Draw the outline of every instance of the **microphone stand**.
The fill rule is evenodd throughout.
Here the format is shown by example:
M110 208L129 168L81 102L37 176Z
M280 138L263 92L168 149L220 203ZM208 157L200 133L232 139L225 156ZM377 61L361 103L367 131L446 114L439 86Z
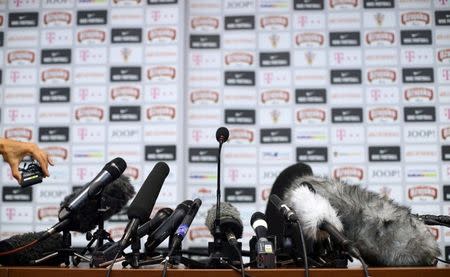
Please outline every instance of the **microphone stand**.
M141 255L140 251L141 247L141 243L140 239L137 235L137 233L136 233L132 235L131 240L132 241L131 246L132 252L125 255L125 260L126 261L122 262L122 266L125 267L129 265L133 268L139 268L141 265L140 258L141 260Z
M98 227L94 234L90 232L86 232L86 238L89 242L86 247L81 250L80 255L84 255L90 250L92 245L96 242L96 246L91 252L93 253L100 249L104 244L104 240L108 240L110 242L114 242L111 237L109 233L104 229L104 215L108 210L110 208L105 207L104 198L105 197L101 196L96 200L97 206L97 213L99 214ZM76 256L73 260L73 264L76 266L81 262L80 257ZM92 257L89 261L90 263L90 267L94 266ZM103 189L99 194L102 195Z
M221 187L221 152L223 143L227 141L229 136L229 132L227 128L222 127L217 130L216 134L216 138L219 143L218 153L217 158L217 177L216 210L216 215L214 223L214 242L208 242L208 250L211 256L207 267L212 268L219 268L228 267L235 261L240 261L239 256L234 247L229 244L225 238L225 234L221 229L220 213ZM241 251L243 245L239 242L237 246L238 250ZM226 261L231 264L224 264L224 261Z
M165 260L164 257L165 257L170 254L171 255L169 261L170 265L176 265L180 263L182 263L186 265L190 264L191 260L182 257L181 254L182 243L180 243L177 248L174 249L172 253L167 253L167 254L162 251L161 252L162 255L153 256L146 260L138 262L138 267L149 265L157 264ZM168 249L171 249L173 245L173 240L176 234L172 234L169 236L169 240ZM186 259L186 262L182 262L185 261L182 259Z
M74 249L71 246L71 234L68 230L64 230L63 233L62 238L62 242L63 244L61 249L57 249L56 251L45 256L39 259L34 260L30 261L30 265L37 265L54 258L63 261L66 266L70 266L70 257L74 257L73 258L72 260L75 266L75 264L74 260L78 257L78 260L82 259L89 262L91 260L90 259L80 254L76 253Z

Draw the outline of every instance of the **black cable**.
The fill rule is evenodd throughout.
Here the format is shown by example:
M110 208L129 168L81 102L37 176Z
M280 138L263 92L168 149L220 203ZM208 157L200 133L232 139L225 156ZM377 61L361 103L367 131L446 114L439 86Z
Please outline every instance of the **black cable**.
M162 273L162 277L166 277L167 275L167 270L169 258L169 256L166 256L165 260L164 261L164 265Z
M302 245L302 249L304 261L305 277L309 277L309 270L308 259L306 249L304 236L303 232L302 227L299 220L298 219L297 223L300 235L300 237Z
M106 276L106 277L110 277L110 276L113 266L115 263L118 257L121 252L122 251L117 251L117 252L112 262L109 266Z
M356 257L361 263L362 264L365 276L366 277L370 277L368 270L368 266L367 265L361 256L360 257Z
M443 260L437 257L436 256L436 260L440 261L441 262L446 264L450 264L450 261Z
M241 252L237 246L236 244L232 244L232 245L234 248L239 257L240 261L241 270L240 268L241 277L245 277L246 276L244 268L243 258Z
M10 250L3 252L0 253L0 257L3 256L5 256L17 253L25 250L33 246L39 242L40 241L40 237L39 239L36 239L27 244Z
M164 260L164 265L162 273L162 277L166 277L167 273L168 262L169 262L171 256L172 256L174 249L175 248L171 248L169 252Z
M242 269L240 269L236 267L230 263L226 262L228 263L225 263L227 266L239 273L243 272L240 270ZM253 277L248 273L246 272L244 273L245 277Z

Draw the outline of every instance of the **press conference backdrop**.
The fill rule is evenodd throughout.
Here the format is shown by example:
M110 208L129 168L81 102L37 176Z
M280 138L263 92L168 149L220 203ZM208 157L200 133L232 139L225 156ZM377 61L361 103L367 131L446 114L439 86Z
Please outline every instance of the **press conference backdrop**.
M2 194L0 236L4 238L19 232L41 230L56 222L60 200L75 187L87 183L107 161L117 156L123 157L129 165L126 172L138 189L156 161L166 161L172 170L162 189L157 205L174 207L184 199L202 198L203 205L189 233L187 246L206 246L210 234L203 223L206 212L215 201L217 146L215 131L220 125L230 128L230 138L223 151L223 198L238 207L245 223L244 242L253 234L248 221L256 210L264 211L271 185L279 172L287 166L299 161L309 163L316 174L325 175L361 185L411 207L413 212L450 215L450 60L450 0L262 0L188 1L166 0L0 0L1 132L3 137L36 142L50 153L57 164L49 169L52 176L29 190L20 190L11 176L7 165L1 164ZM126 216L115 216L106 226L114 238L119 238L125 226ZM431 228L438 242L450 253L450 230L441 228ZM74 234L75 244L85 245L83 236Z

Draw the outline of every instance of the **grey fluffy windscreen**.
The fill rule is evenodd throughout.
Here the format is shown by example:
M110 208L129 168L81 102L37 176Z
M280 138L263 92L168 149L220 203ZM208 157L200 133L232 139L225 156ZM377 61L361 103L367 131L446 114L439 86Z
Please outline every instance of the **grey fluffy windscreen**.
M355 243L365 261L370 265L377 266L418 266L433 265L440 252L438 245L434 237L424 223L412 215L409 208L402 206L387 198L356 185L352 185L330 179L313 176L303 176L286 185L285 195L289 195L288 191L294 190L304 182L311 184L317 193L329 201L332 207L336 210L344 228L344 235Z
M236 207L235 207L229 203L225 202L221 202L220 205L220 220L225 222L228 218L229 219L237 221L241 225L242 225L242 221L240 217L240 214ZM210 231L214 230L214 223L216 216L216 205L214 205L208 210L207 215L205 220L205 224Z
M0 264L6 266L22 266L29 265L32 261L43 257L58 250L63 248L62 236L59 234L55 234L42 241L30 248L24 251L9 255L0 257ZM0 252L8 251L27 244L34 240L40 238L43 232L36 233L32 232L16 235L0 242ZM37 265L57 265L63 262L62 257L55 257Z

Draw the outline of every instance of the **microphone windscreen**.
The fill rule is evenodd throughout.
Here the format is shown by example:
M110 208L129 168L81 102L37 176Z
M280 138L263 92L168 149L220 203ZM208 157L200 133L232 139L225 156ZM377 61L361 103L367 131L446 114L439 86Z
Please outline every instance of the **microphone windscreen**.
M158 162L154 167L144 182L132 203L130 204L127 215L129 219L138 218L142 223L147 221L156 201L166 177L168 176L170 170L167 164L163 162Z
M220 202L220 214L219 212L220 220L220 225L222 230L228 230L232 232L238 239L242 237L243 229L243 224L241 219L240 214L236 207L227 202ZM214 234L214 224L216 217L216 205L214 205L208 210L205 222L205 224L210 231L213 236Z
M25 251L5 256L0 256L0 264L4 266L19 266L30 265L31 262L63 248L62 236L58 233L57 233L31 247ZM27 244L41 237L44 232L35 233L31 232L13 236L0 242L0 252L12 250ZM37 265L58 265L65 261L60 257L57 256Z
M325 221L333 225L337 230L342 231L343 227L341 222L339 219L335 210L326 199L310 190L307 186L301 185L287 191L284 198L286 202L286 204L294 210L300 220L305 236L314 240L323 239L328 236L319 230L320 225Z
M119 157L117 157L105 165L103 169L107 171L114 179L118 178L125 170L127 166L126 162L121 158Z
M365 261L370 265L377 266L418 266L433 265L440 254L438 245L434 237L424 223L412 215L410 209L400 205L387 198L356 185L346 184L335 180L311 176L304 176L286 185L286 190L294 190L305 182L310 183L317 193L329 201L331 205L337 212L342 222L344 230L344 235L355 243Z
M134 188L130 182L129 177L122 175L104 188L102 193L104 204L107 209L103 217L104 221L108 219L113 215L121 211L132 197L134 196L135 192ZM97 199L89 199L85 204L78 209L73 210L71 213L71 220L68 226L68 230L84 233L94 229L97 225L100 219L100 215L97 210ZM76 197L81 188L68 195L59 205L63 207L72 201Z
M229 130L225 127L221 127L217 129L216 134L216 139L217 141L222 143L227 141L229 137Z

